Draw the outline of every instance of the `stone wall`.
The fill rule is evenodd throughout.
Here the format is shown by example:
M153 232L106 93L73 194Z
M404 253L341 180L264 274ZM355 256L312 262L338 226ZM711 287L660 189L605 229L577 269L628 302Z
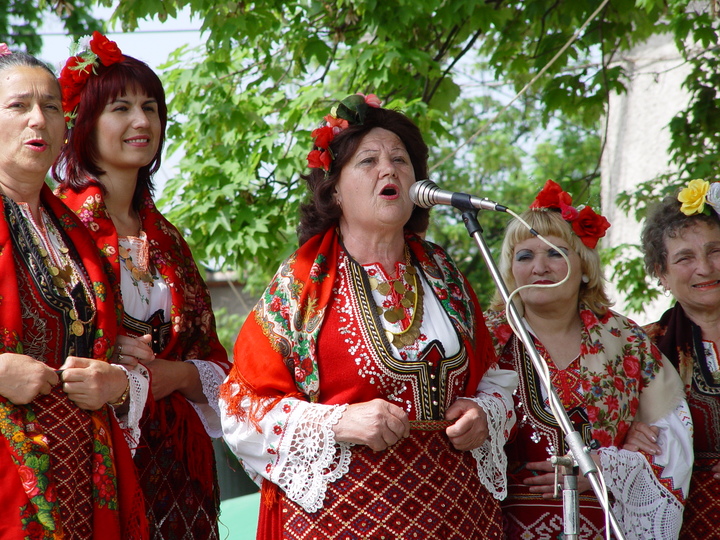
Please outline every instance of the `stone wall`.
M689 97L682 87L682 83L689 72L670 35L654 37L623 56L619 61L626 70L630 78L627 94L614 95L610 98L606 124L605 147L602 160L602 202L603 212L612 224L604 241L604 246L616 246L623 243L640 244L641 224L621 211L614 202L618 194L673 169L667 151L670 142L669 123L675 114L686 106ZM631 312L626 308L623 291L618 290L610 281L610 295L616 301L615 309L642 324L656 320L669 305L670 299L663 296L658 301L649 303L643 313ZM605 276L610 279L612 274L608 271Z

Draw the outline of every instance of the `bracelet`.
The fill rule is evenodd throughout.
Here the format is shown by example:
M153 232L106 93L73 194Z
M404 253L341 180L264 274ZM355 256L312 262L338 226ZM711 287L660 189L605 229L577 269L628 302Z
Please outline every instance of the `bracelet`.
M130 381L128 373L123 369L126 375L127 380L127 384L125 389L119 399L113 402L107 402L107 404L113 407L118 407L124 404L127 399L129 393L130 387Z

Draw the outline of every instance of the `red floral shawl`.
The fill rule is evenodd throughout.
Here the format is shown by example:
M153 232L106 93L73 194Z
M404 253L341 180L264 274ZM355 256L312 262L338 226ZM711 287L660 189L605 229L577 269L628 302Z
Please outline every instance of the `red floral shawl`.
M130 451L116 419L108 405L99 410L88 412L92 417L94 428L94 447L97 454L93 479L95 532L98 537L121 540L148 538L148 528L143 501ZM32 404L16 405L0 396L0 430L21 478L25 496L18 494L18 500L30 501L23 515L23 526L32 537L45 539L62 537L58 507L54 492L54 482L48 466L51 451L44 436L38 429ZM41 192L41 204L55 217L77 251L93 286L96 304L94 358L108 361L113 351L117 328L114 301L102 263L87 234L77 218L54 196L46 185ZM16 248L4 212L0 221L0 287L0 330L2 334L0 352L23 353L23 325L16 264L14 252ZM1 489L11 489L9 485Z
M171 334L165 349L156 356L168 360L181 361L196 359L211 361L219 366L227 373L230 368L227 353L218 340L209 292L194 261L189 247L180 233L157 209L148 190L143 195L139 216L150 245L150 260L166 281L171 292ZM153 419L158 420L162 430L172 439L176 458L187 463L192 478L202 483L207 493L213 490L213 448L202 422L193 408L179 392L175 392L160 401L149 400L144 424ZM60 190L57 194L80 218L91 234L110 269L111 282L117 295L121 298L120 285L120 261L118 251L118 234L105 206L100 185L95 181L79 194L71 190ZM169 423L169 409L174 409L176 421Z
M341 247L335 227L322 234L316 235L300 247L281 267L241 329L234 348L235 361L228 380L221 388L220 395L227 402L229 412L242 420L248 419L248 413L240 405L244 398L250 398L249 420L256 422L281 399L290 396L313 402L318 401L319 384L317 338L324 319L324 312L332 297ZM472 289L442 249L409 233L405 240L438 298L458 331L468 352L470 371L465 396L473 395L485 371L497 361L478 301ZM233 385L240 386L240 392L233 394Z
M592 427L592 436L603 446L620 446L633 420L640 420L651 424L671 411L683 397L682 384L675 370L665 360L658 349L640 327L629 319L610 310L600 317L581 303L578 311L582 322L580 356L580 375L582 379L584 406ZM506 314L504 310L485 312L498 356L513 367L520 373L534 373L533 368L523 369L530 361L524 351L524 346L519 349L520 358L516 357L512 344L520 341L513 333L507 320Z

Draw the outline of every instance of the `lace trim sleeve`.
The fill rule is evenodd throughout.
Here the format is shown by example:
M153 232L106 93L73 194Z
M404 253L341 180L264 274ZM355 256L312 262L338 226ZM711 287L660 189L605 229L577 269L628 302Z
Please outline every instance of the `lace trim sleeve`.
M140 439L140 423L145 407L149 390L149 372L141 363L132 368L117 364L127 373L130 386L128 397L129 407L127 413L118 417L119 424L123 430L127 442L133 455Z
M213 438L218 438L222 436L222 429L220 421L219 394L219 388L225 377L225 375L220 368L211 362L200 360L186 360L194 365L198 370L203 393L207 399L208 403L197 403L189 401L198 414L208 435Z
M486 441L478 448L472 450L472 454L477 463L477 470L479 478L484 487L498 500L504 499L507 494L507 457L504 451L507 411L502 400L488 394L482 394L470 399L480 406L487 413L489 435Z
M616 500L613 510L618 520L622 525L628 540L652 538L659 540L675 540L680 532L684 504L689 488L693 460L692 429L689 410L686 401L682 400L672 412L653 424L659 428L658 444L662 451L657 457L611 447L598 449L603 475Z
M480 383L474 398L468 398L477 403L487 413L489 436L483 445L471 451L476 460L479 479L484 486L496 499L501 500L507 496L507 458L504 448L516 419L513 405L512 394L516 390L518 378L515 372L494 367L487 371Z
M628 540L641 540L652 538L659 540L667 540L676 539L681 527L683 507L680 501L667 490L663 486L649 469L649 464L641 453L611 448L603 448L600 454L602 470L608 486L616 500L613 506L613 511L626 534Z
M321 509L328 485L348 473L351 456L351 443L336 442L333 428L346 410L347 405L326 405L306 402L293 398L284 398L269 410L260 421L259 431L249 420L239 420L237 415L228 413L226 401L221 400L221 414L224 439L228 446L239 459L249 476L259 485L264 481L271 481L281 488L289 499L300 505L309 513ZM250 404L249 399L244 399L240 406L246 409Z
M352 445L348 443L336 443L333 427L339 420L348 406L329 406L313 404L307 404L302 409L301 415L291 435L283 446L288 458L282 467L277 468L273 480L286 494L288 498L301 506L309 513L319 510L322 506L328 484L340 478L348 472L351 455L350 449Z

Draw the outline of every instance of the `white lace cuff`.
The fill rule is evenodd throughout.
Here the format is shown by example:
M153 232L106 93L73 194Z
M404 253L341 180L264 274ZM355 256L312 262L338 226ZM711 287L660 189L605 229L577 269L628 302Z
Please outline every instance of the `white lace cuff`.
M508 419L508 412L503 400L488 394L482 393L473 398L461 398L471 400L476 403L486 412L488 424L489 435L483 445L471 451L477 463L478 476L482 484L496 499L501 500L507 496L507 457L504 451L506 427Z
M274 470L270 479L283 490L288 498L298 504L311 514L322 507L328 484L340 478L348 472L351 458L351 443L336 443L333 428L346 410L346 405L332 406L306 403L296 409L301 415L291 436L282 442L282 453L289 456L284 465Z
M682 522L683 506L679 500L662 485L652 471L648 462L642 454L612 447L599 449L603 475L616 500L612 509L628 540L643 540L651 538L658 540L675 540L678 536Z
M119 364L115 364L125 371L128 377L129 385L128 403L129 407L127 412L118 418L119 423L125 435L126 440L133 455L140 438L140 428L139 424L143 414L147 400L149 389L149 372L141 363L132 368L128 368Z
M201 420L206 431L210 437L215 438L222 437L222 428L220 420L219 395L219 386L227 375L217 365L212 362L192 359L187 361L193 364L198 370L203 393L207 399L208 403L198 403L188 400L195 410Z

